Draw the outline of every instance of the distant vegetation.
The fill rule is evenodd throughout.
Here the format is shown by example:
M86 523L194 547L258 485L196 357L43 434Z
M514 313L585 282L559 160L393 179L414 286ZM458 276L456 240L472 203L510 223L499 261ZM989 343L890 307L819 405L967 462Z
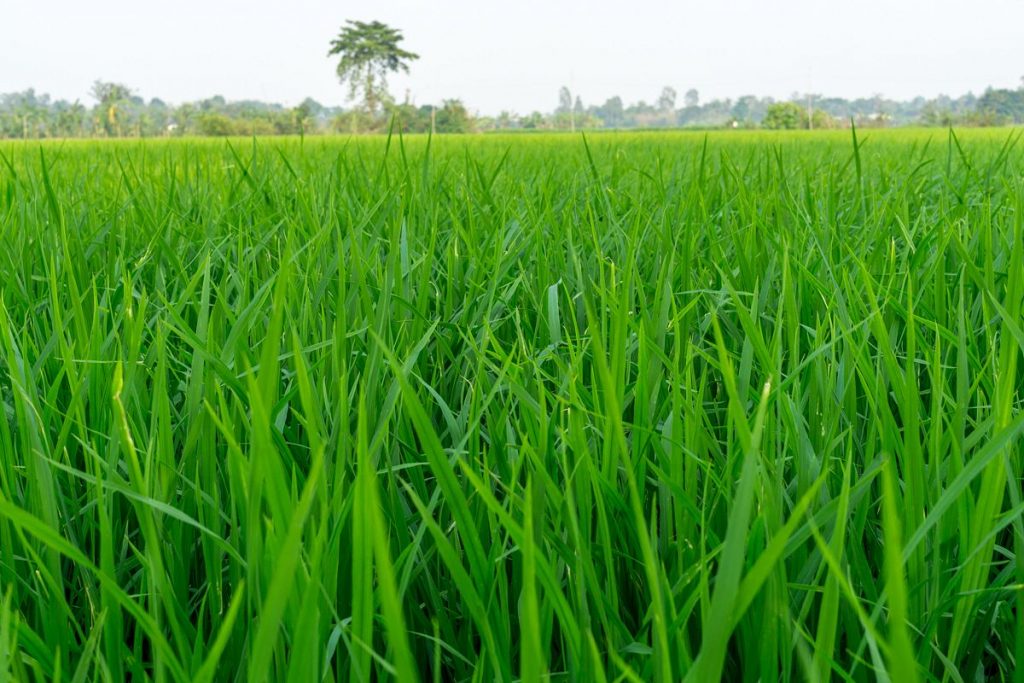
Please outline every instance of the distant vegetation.
M859 127L943 126L992 126L1024 123L1024 89L988 89L980 97L970 93L955 98L944 96L898 101L879 96L854 99L795 94L783 101L753 95L702 102L696 90L689 90L679 103L674 90L667 87L653 103L642 101L626 105L620 97L611 97L599 105L587 105L564 89L554 111L519 114L507 110L494 115L474 115L459 97L432 104L418 104L408 99L400 102L383 93L375 112L369 112L361 105L346 107L325 105L309 97L294 107L252 100L230 101L219 95L174 106L159 98L146 99L122 84L97 82L93 89L94 102L90 107L79 101L56 100L32 89L0 95L0 138L207 136L356 133L386 133L393 119L402 132L429 132L432 128L439 133L485 132L496 130L569 130L663 128L807 128L810 117L813 128L847 127L852 118Z
M339 61L336 71L340 81L349 86L349 100L361 99L362 107L352 111L350 116L353 132L357 132L361 121L365 120L366 125L372 128L380 113L381 108L389 105L390 96L387 87L387 77L389 73L408 72L410 63L420 57L400 47L403 37L400 31L377 22L348 21L331 44L328 57L339 56Z
M122 83L97 81L92 90L93 105L53 99L32 89L0 95L0 138L147 137L362 133L381 133L386 131L456 133L514 130L640 129L661 128L825 129L849 126L851 121L861 127L936 126L993 126L1024 123L1024 77L1018 89L988 89L980 97L970 93L954 98L944 95L900 101L880 95L851 99L796 92L783 101L753 95L703 101L697 89L688 89L680 99L674 87L665 86L651 104L644 100L628 104L616 95L599 104L586 105L580 95L561 87L554 111L525 113L503 111L495 115L472 114L460 97L421 105L407 97L399 103L386 87L388 74L407 71L419 55L402 48L402 32L379 22L348 21L331 42L327 57L337 58L336 73L346 90L350 107L328 106L308 97L295 107L250 100L230 102L220 95L174 106L159 98L147 100Z

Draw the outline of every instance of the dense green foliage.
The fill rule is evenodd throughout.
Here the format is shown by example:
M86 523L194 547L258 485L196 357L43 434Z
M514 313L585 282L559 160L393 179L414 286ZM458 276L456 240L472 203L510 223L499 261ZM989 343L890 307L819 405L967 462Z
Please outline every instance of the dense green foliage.
M1003 89L988 89L977 103L977 110L981 113L988 113L1001 123L1024 123L1024 86L1015 90Z
M507 130L574 130L652 128L807 128L805 114L785 126L778 125L770 110L813 111L815 129L849 126L851 119L861 128L904 126L995 126L1024 121L1024 87L1016 90L988 90L980 98L971 93L954 98L945 95L901 101L878 96L849 99L811 94L795 94L785 101L751 95L702 101L698 92L691 88L678 102L675 89L666 86L653 104L642 100L626 105L618 95L606 99L603 104L584 104L581 97L562 87L555 111L521 114L505 110L495 115L470 113L461 99L449 98L428 105L395 100L374 77L373 85L375 114L368 113L365 102L350 108L326 106L310 98L293 107L255 101L227 101L221 96L173 105L155 97L148 101L119 84L97 82L93 95L97 102L91 109L77 101L55 100L32 89L0 95L0 138L26 138L292 135L341 132L388 133L393 118L401 119L405 132L428 132L430 109L456 111L445 125L438 121L435 132L457 132ZM119 97L113 110L109 107L111 93Z
M339 56L336 72L340 81L349 85L349 99L361 99L365 114L371 118L377 114L378 106L390 99L387 87L388 73L409 72L409 63L418 59L418 55L399 47L404 39L401 31L377 21L365 22L349 20L343 25L337 37L331 41L328 57Z
M547 675L572 680L1020 680L1024 647L1022 300L1024 296L1024 158L1006 130L953 135L918 132L780 134L540 136L71 143L0 145L0 669L18 680L294 681L398 679L535 681Z
M762 122L764 128L776 130L791 130L807 128L808 117L804 108L793 102L784 102L770 105Z

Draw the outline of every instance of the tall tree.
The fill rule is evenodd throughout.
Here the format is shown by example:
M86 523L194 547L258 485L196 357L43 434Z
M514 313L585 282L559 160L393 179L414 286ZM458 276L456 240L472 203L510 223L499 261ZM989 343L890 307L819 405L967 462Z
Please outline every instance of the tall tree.
M62 137L81 137L84 133L84 124L86 116L86 108L77 100L73 103L68 103L64 101L57 102L56 108L55 134Z
M597 114L602 120L605 126L614 128L623 125L624 121L624 105L620 96L613 96L605 101L605 103L597 109Z
M573 108L573 98L570 89L564 85L559 91L559 104L555 111L555 124L557 128L561 129L568 128L575 131L575 120Z
M38 137L40 132L39 127L40 120L44 120L49 97L43 94L42 99L36 95L34 88L30 88L22 93L17 93L12 97L13 110L20 124L22 138Z
M131 98L131 92L129 88L122 84L111 82L105 82L97 80L94 84L91 93L98 103L98 107L101 118L102 125L107 135L121 135L121 123L120 108Z
M568 87L564 86L559 89L559 104L556 113L561 114L566 114L572 111L573 100L571 92Z
M371 117L375 115L380 104L388 99L387 74L401 71L409 72L409 63L420 57L416 54L403 49L399 45L404 39L401 32L378 21L364 22L349 20L341 29L337 37L332 40L328 56L341 56L337 68L337 75L342 83L349 83L349 99L360 98L367 114Z
M668 112L674 110L677 96L677 93L675 89L669 86L665 86L662 91L658 99L658 109L664 112Z
M585 108L581 98L577 95L574 102L573 107L573 115L575 120L581 121L585 115Z
M732 118L739 123L748 123L755 120L755 115L758 104L758 98L752 95L745 95L738 98L734 104L732 110Z
M700 99L698 90L691 88L685 93L684 98L684 105L689 108L699 106Z

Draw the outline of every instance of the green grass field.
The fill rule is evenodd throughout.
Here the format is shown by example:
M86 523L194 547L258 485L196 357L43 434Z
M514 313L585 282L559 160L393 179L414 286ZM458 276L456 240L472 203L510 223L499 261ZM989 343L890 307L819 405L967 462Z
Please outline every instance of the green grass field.
M962 132L908 131L700 134L668 133L426 138L32 143L0 147L0 680L39 681L536 681L1024 681L1024 151L1011 130Z

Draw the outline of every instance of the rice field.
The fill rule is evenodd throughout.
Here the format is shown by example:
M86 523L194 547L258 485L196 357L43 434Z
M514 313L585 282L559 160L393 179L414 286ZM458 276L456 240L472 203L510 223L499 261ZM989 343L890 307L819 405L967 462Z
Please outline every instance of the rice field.
M276 140L21 143L0 145L0 681L827 681L1024 681L1024 152L1009 129L961 132L679 133Z

